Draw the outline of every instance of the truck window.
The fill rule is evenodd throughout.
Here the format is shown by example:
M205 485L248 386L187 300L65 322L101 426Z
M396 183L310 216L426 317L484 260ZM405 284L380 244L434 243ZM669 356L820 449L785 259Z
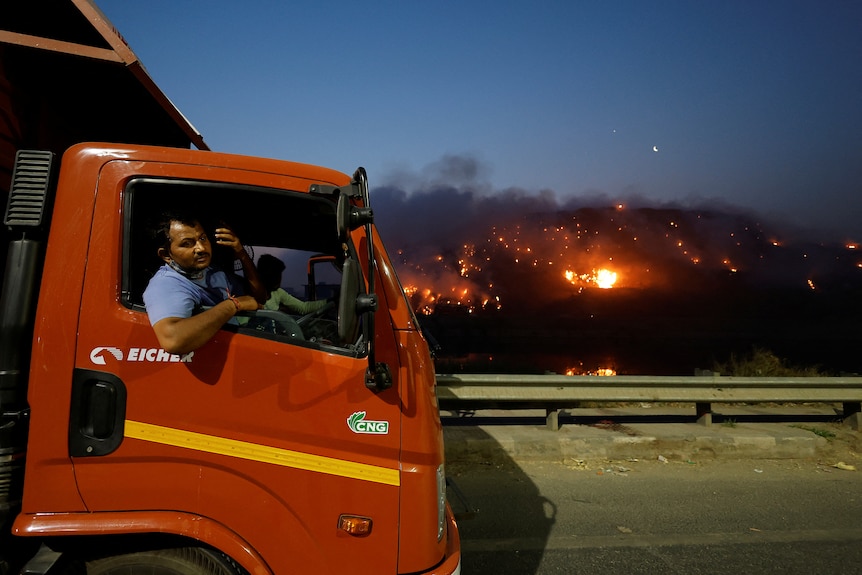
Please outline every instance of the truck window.
M222 329L234 330L241 334L280 341L288 344L340 350L351 353L356 342L338 340L337 305L345 247L337 240L334 198L306 193L208 182L139 178L131 181L126 187L122 298L124 306L146 313L142 296L149 279L164 262L157 255L158 239L152 234L161 213L168 208L196 214L206 231L225 224L234 230L260 271L277 268L277 277L269 282L270 297L264 310L238 315L239 326L227 325ZM239 263L230 251L213 244L213 266L241 276Z

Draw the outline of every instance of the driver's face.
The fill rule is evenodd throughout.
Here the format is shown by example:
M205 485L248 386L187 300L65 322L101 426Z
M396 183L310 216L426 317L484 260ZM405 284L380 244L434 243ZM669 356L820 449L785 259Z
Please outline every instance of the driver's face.
M193 227L174 220L170 227L170 237L171 241L169 254L162 257L167 261L172 260L187 272L201 271L210 265L212 252L210 241L199 222Z

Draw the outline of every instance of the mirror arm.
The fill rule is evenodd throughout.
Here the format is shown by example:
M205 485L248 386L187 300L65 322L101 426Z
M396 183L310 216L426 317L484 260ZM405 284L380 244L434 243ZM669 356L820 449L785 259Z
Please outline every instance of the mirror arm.
M362 208L351 211L350 218L354 224L360 225L364 224L368 249L368 293L367 300L361 303L357 300L357 306L364 308L369 305L373 305L373 309L367 314L369 335L367 339L368 353L368 366L365 379L366 387L375 391L382 391L390 388L393 384L391 372L389 366L384 363L377 363L375 356L375 312L377 308L377 296L375 292L376 263L374 253L372 232L373 212L370 207L369 189L366 170L360 166L354 174L353 180L358 183L363 204Z
M376 363L373 372L371 366L366 372L366 387L372 390L381 391L388 389L393 386L392 375L389 366L385 363Z

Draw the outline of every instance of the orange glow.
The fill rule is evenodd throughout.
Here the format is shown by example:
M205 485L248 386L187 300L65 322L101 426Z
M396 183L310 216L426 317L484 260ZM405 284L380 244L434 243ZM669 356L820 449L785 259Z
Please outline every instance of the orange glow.
M602 268L604 269L594 270L587 274L578 274L570 269L565 270L564 277L569 283L576 286L585 284L594 286L603 289L609 289L613 287L617 281L618 277L618 273Z
M565 375L570 376L579 376L577 375L588 376L590 375L595 376L614 376L618 373L612 368L599 368L594 371L584 371L579 368L572 367L566 369Z
M603 289L609 289L613 287L617 280L617 273L605 269L601 269L596 272L596 277L595 281L597 286Z
M617 288L621 291L644 289L697 289L704 273L720 270L727 276L746 275L738 281L757 281L775 263L774 258L792 255L803 262L814 254L799 253L783 239L753 226L740 226L734 221L726 223L722 218L697 216L697 221L684 212L634 209L618 201L601 208L586 208L569 213L532 213L473 230L474 241L459 241L444 249L436 248L415 260L399 249L396 266L415 313L431 315L436 312L464 314L489 312L504 309L530 290L538 299L561 300L593 290ZM862 243L845 238L842 246L853 260L847 264L862 270ZM801 274L794 282L800 286L808 277ZM560 274L568 285L560 286Z

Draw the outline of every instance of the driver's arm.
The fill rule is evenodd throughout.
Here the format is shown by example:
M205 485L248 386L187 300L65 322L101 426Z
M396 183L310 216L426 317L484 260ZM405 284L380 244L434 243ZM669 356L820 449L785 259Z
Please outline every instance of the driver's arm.
M153 326L154 331L161 347L171 354L183 354L198 349L211 339L224 324L240 311L252 311L257 310L259 306L256 300L250 296L240 296L233 299L227 299L200 313L187 318L173 317L166 317L156 322Z
M215 229L214 235L216 243L223 246L230 247L234 252L234 257L240 261L243 269L243 274L248 285L250 295L261 304L265 303L268 297L267 291L258 277L256 268L251 258L245 250L237 235L229 227L220 227Z
M267 292L258 276L256 267L250 257L244 249L238 256L242 265L244 276L247 282L250 295L261 305L267 301Z

